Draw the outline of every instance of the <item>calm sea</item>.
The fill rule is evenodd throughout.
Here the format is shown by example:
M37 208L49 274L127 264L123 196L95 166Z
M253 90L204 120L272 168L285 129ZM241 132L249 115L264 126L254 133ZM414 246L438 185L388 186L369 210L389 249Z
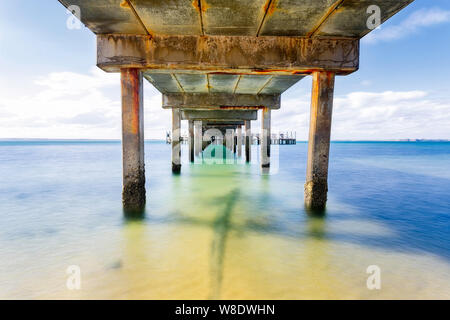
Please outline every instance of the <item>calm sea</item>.
M147 207L145 217L135 219L124 217L121 207L121 142L52 141L40 142L13 141L0 143L0 298L43 298L230 299L276 299L355 298L373 299L386 298L450 298L450 143L425 142L333 143L331 147L329 182L329 198L326 216L322 218L308 216L303 209L303 186L305 178L307 143L277 147L273 154L271 175L262 174L257 163L245 164L238 158L234 164L183 164L181 175L171 175L170 145L160 142L146 142ZM70 290L66 287L68 266L79 266L81 273L81 290ZM368 266L378 266L382 288L370 290L366 286ZM257 159L257 146L253 146L253 159ZM186 163L187 151L183 145L183 158Z

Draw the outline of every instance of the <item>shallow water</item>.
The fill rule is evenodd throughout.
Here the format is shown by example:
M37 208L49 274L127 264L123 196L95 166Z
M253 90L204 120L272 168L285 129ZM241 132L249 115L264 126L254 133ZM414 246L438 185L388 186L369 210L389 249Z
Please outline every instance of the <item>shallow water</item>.
M206 299L305 299L327 298L342 299L450 298L450 143L332 143L330 160L329 198L326 216L322 218L309 217L303 210L303 186L306 168L306 143L289 146L277 146L273 149L271 175L262 174L256 161L248 166L239 159L233 164L183 164L181 175L171 175L170 146L157 142L146 142L147 209L144 218L124 218L121 207L121 146L119 142L21 142L0 142L0 298L5 298ZM68 290L66 268L75 264L81 268L81 290ZM381 269L381 290L368 290L366 268L375 264ZM257 146L253 146L253 159L257 159ZM183 144L183 159L188 156Z

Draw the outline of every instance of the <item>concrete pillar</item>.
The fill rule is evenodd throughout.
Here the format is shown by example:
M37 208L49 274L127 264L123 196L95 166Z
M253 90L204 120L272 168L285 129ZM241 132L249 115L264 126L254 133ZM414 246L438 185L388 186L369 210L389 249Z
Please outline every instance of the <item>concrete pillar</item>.
M123 191L122 196L123 206L126 211L142 211L145 207L146 197L145 182L144 147L143 90L143 80L142 75L138 68L121 69L122 119L122 138L123 160Z
M202 150L202 141L203 137L202 130L202 121L194 121L194 126L195 130L194 137L194 143L195 155L197 156L201 154Z
M180 108L172 108L172 172L179 173L181 169L181 146L180 142L181 134L181 127Z
M305 187L305 205L307 209L318 210L323 210L326 206L328 186L327 184L329 153L333 98L335 74L331 72L313 72L313 81L310 120L310 126L308 146L308 154L306 180Z
M190 162L194 162L194 122L193 120L189 120L188 122L189 140L189 160Z
M233 153L234 145L234 138L233 129L226 129L225 139L225 143L227 150L227 160L229 160L229 159Z
M264 169L270 167L270 157L271 127L271 112L270 108L264 107L262 110L262 115L261 138L260 148L261 158L261 165Z
M251 142L252 144L251 137L251 123L248 119L246 122L245 120L245 156L246 162L250 162L251 160Z
M233 135L233 140L232 138L233 146L233 154L236 154L237 150L237 129L233 129L232 133Z
M241 157L242 155L242 127L240 124L237 129L237 153L238 157Z

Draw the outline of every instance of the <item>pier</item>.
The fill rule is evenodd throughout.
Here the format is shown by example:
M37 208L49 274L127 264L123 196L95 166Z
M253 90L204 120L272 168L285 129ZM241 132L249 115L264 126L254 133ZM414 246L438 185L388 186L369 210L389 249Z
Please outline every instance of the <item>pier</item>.
M378 11L369 11L369 6L377 6L381 24L414 0L386 1L382 0L362 1L333 0L327 1L240 0L230 1L202 0L187 1L103 0L90 1L80 0L59 0L65 6L79 5L82 22L97 35L97 66L106 72L120 72L122 87L123 169L123 205L126 210L142 210L145 205L145 186L143 118L143 81L146 80L162 93L162 108L172 110L172 131L170 139L172 150L172 169L174 173L181 173L181 143L188 140L190 160L201 153L205 142L221 139L235 152L240 153L243 143L246 162L251 160L251 145L255 136L261 150L260 167L269 168L271 144L295 144L296 136L273 136L271 132L271 112L281 112L281 94L308 75L313 78L305 194L305 204L308 209L323 210L326 206L328 186L328 165L335 76L344 76L359 70L360 39L372 30L367 20ZM261 120L261 132L253 136L251 130L251 121ZM189 129L187 140L180 133L181 121L188 121Z

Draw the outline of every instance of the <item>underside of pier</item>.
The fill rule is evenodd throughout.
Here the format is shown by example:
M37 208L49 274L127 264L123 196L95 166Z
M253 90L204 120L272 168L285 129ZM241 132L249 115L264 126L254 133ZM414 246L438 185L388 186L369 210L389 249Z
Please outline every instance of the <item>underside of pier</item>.
M58 0L71 11L74 5L80 7L81 21L97 35L97 66L107 72L122 72L123 149L124 169L123 203L126 210L143 210L145 202L145 180L143 156L142 80L146 80L162 93L162 107L172 109L172 169L177 173L181 171L180 126L181 119L189 122L190 160L200 153L205 132L215 128L222 133L230 129L233 133L233 141L245 142L245 159L251 161L250 149L251 121L257 118L257 111L261 109L261 152L260 165L266 168L270 167L270 144L271 112L281 107L281 94L306 76L313 75L308 161L305 189L305 201L307 208L321 210L325 208L328 187L327 179L333 94L335 75L347 75L359 69L359 39L409 4L411 0L215 0ZM240 145L233 142L233 148L240 154Z

